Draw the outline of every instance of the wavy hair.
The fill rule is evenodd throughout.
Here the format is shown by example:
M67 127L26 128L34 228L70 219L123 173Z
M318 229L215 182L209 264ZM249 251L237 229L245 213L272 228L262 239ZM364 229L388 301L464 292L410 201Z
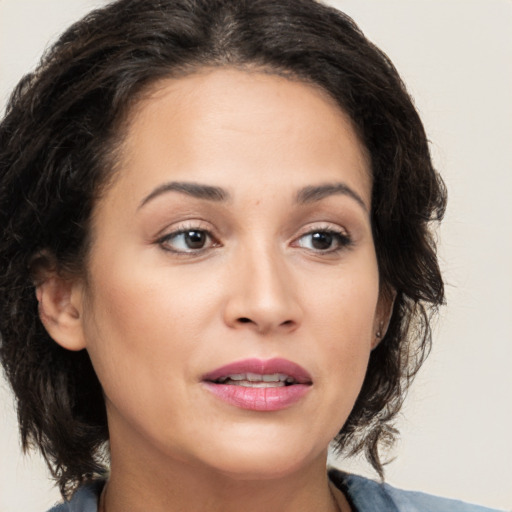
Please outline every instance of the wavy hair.
M83 273L89 245L89 222L96 199L116 173L116 156L128 116L142 93L159 79L191 73L206 66L252 67L316 84L334 98L341 109L349 115L370 157L373 185L371 220L383 292L396 294L389 329L378 347L372 352L365 381L352 412L334 442L345 453L364 452L381 477L384 473L378 446L392 443L397 434L392 423L404 400L405 392L430 349L430 318L445 298L430 224L443 218L446 199L444 185L432 165L425 130L401 79L387 56L370 42L347 15L313 0L120 0L94 11L68 29L44 56L36 70L23 78L13 92L0 125L0 359L16 396L21 437L24 449L34 445L40 449L65 497L84 480L102 474L108 464L108 430L102 389L86 351L72 352L63 349L50 338L40 322L34 288L34 261L46 257L62 272Z

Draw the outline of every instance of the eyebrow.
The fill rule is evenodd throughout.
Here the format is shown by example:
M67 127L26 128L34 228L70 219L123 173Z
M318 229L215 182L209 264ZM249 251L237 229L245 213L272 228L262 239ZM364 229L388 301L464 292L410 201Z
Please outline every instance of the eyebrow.
M315 186L308 186L301 189L297 192L296 201L300 204L306 204L319 201L330 196L339 194L348 196L355 200L367 213L368 209L366 204L358 193L344 183L329 183Z
M227 190L217 186L188 182L178 182L174 181L160 185L142 200L139 206L139 209L155 198L171 191L181 193L198 199L202 199L217 202L223 202L232 198ZM307 186L299 190L296 195L296 202L299 204L307 204L319 201L330 196L339 194L348 196L355 200L366 212L367 207L360 195L347 185L343 183L328 183L314 186Z
M224 189L216 186L187 182L177 182L173 181L159 186L143 199L139 206L139 209L155 198L170 191L174 191L199 199L203 199L211 201L219 202L228 200L230 197L229 193Z

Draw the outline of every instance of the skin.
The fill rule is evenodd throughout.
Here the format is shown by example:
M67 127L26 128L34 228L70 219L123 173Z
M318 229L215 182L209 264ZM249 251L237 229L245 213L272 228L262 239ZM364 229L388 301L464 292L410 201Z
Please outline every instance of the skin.
M386 325L390 304L380 296L378 270L370 222L371 180L367 156L348 118L325 93L313 86L272 75L224 68L198 72L184 78L162 81L150 91L133 112L122 148L118 176L95 206L86 279L65 280L50 274L37 289L42 320L54 339L69 350L87 349L105 392L111 442L112 470L104 500L108 511L276 511L337 510L325 473L327 446L346 421L362 385L371 351L378 341L375 333ZM310 373L313 382L305 396L291 407L275 412L249 411L223 402L203 387L202 376L215 368L244 358L282 357L301 365ZM172 181L221 187L229 197L221 200L194 197L182 191L161 189ZM300 189L337 184L337 189L303 202L296 201ZM200 230L205 240L203 248L190 248L181 230ZM338 506L349 511L348 502L338 493ZM321 237L320 250L313 237Z

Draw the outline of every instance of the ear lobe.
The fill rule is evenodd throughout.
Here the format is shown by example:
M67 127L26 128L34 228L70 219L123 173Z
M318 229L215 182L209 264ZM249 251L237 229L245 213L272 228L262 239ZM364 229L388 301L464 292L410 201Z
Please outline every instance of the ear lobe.
M384 337L388 329L392 314L397 291L386 289L381 291L379 298L375 317L374 334L371 347L372 350L376 348Z
M63 278L52 272L36 285L36 295L39 305L39 314L41 321L51 338L64 348L75 351L85 348L85 342L83 334L81 312L81 287L77 281Z

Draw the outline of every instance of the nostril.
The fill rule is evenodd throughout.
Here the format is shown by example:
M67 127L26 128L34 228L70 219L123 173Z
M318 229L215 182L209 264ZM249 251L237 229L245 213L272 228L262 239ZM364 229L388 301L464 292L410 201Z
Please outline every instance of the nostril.
M251 323L251 320L249 318L245 317L242 317L237 320L241 323Z

